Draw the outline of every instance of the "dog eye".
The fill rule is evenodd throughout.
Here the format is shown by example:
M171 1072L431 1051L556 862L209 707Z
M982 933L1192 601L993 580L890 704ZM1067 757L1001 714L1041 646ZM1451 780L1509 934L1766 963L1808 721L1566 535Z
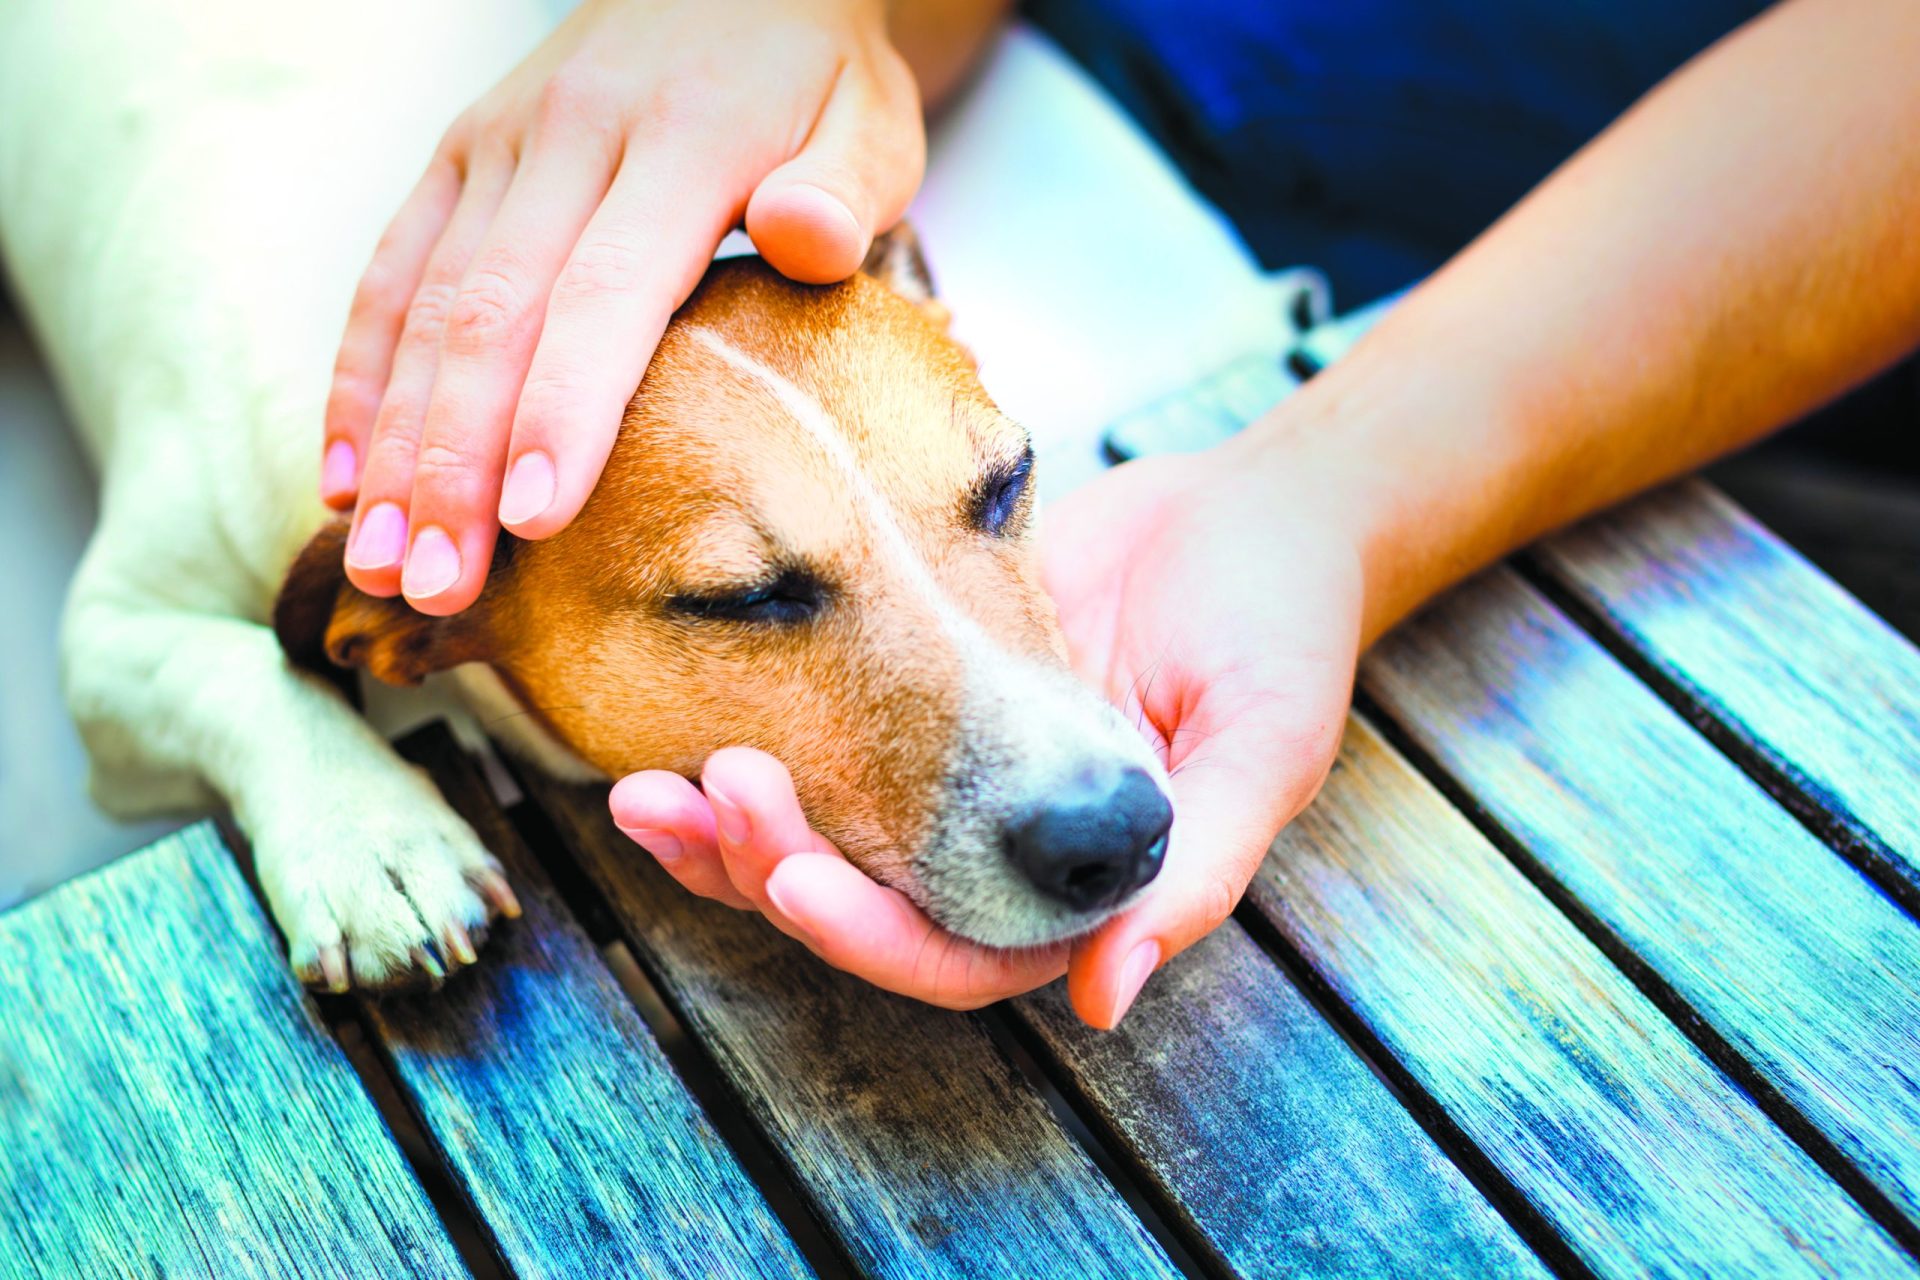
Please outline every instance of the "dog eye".
M975 527L991 535L999 536L1004 533L1017 511L1029 480L1033 464L1033 454L1030 446L1012 467L988 472L976 493L972 516Z
M768 583L747 589L710 594L686 593L672 596L667 603L674 611L693 617L769 626L791 626L808 621L818 613L826 602L827 592L818 580L803 572L787 571Z

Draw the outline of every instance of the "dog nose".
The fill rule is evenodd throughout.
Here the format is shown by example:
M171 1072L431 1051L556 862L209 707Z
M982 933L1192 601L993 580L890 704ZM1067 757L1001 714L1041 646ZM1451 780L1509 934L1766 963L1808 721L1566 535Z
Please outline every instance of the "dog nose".
M1169 801L1146 771L1129 767L1117 774L1105 770L1084 774L1026 815L1009 823L1005 834L1007 853L1022 875L1040 892L1075 909L1087 912L1112 905L1153 879L1162 864L1173 814Z

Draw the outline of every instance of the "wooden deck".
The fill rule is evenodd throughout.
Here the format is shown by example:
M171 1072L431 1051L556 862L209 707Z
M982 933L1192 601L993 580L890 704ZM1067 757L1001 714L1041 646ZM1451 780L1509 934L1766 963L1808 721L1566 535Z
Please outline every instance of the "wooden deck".
M0 918L0 1274L28 1276L1439 1276L1920 1276L1920 653L1721 497L1690 481L1550 541L1455 592L1386 640L1362 665L1359 709L1326 792L1280 839L1234 921L1157 976L1118 1033L1085 1029L1056 988L970 1016L925 1009L829 970L757 920L684 894L609 824L602 794L524 778L529 797L504 813L472 763L437 729L406 743L512 870L527 914L441 994L383 1002L305 997L220 831L203 823Z

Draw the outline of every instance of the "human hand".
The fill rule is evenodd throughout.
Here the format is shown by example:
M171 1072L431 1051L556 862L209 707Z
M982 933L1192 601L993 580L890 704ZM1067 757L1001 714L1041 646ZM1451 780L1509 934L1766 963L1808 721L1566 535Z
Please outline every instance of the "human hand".
M842 280L858 269L872 236L898 220L919 182L926 146L914 78L888 41L880 0L586 0L534 53L455 123L381 241L360 283L341 345L326 415L321 496L336 509L356 509L345 558L349 580L373 596L401 595L426 614L454 614L479 596L500 525L528 539L558 533L584 505L607 459L623 412L671 315L701 278L721 237L743 219L759 251L784 274L809 283Z
M608 801L617 826L648 850L684 888L740 909L758 911L825 961L882 988L946 1008L972 1009L1033 989L1061 975L1067 963L1066 945L1011 951L980 946L941 929L902 892L877 883L844 859L826 838L808 827L787 769L770 755L744 747L717 751L703 767L700 789L676 774L649 770L617 782Z
M616 822L691 891L759 912L825 960L886 989L949 1008L972 1008L1032 989L1066 972L1076 1011L1095 1026L1115 1026L1155 967L1220 925L1233 908L1278 829L1312 799L1332 762L1347 710L1360 634L1361 573L1356 547L1302 482L1297 497L1223 455L1138 462L1108 474L1044 513L1043 564L1077 670L1139 723L1171 774L1176 818L1165 867L1140 902L1077 943L1021 953L982 947L942 930L898 891L873 883L807 826L785 769L764 753L736 749L715 754L703 774L704 795L685 779L666 773L635 774L616 785L610 801Z
M1074 945L1067 988L1082 1019L1105 1029L1117 1024L1156 967L1219 927L1234 909L1277 832L1312 800L1329 772L1345 725L1361 638L1363 579L1360 545L1314 476L1245 465L1231 444L1204 455L1139 460L1107 473L1045 512L1043 580L1056 603L1075 670L1138 724L1168 769L1175 819L1163 869L1138 902Z

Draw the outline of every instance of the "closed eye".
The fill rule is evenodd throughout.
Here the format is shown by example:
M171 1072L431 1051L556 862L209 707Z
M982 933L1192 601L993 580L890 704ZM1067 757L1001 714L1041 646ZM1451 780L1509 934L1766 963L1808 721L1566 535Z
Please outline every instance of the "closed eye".
M699 592L680 593L669 598L667 607L688 617L770 626L793 626L809 621L823 609L829 597L828 589L815 576L800 570L786 570L768 582L750 587L711 593Z
M1022 499L1027 489L1034 461L1030 445L1012 465L991 467L981 479L973 497L971 516L973 525L980 530L994 536L1001 536L1006 532L1020 509Z

